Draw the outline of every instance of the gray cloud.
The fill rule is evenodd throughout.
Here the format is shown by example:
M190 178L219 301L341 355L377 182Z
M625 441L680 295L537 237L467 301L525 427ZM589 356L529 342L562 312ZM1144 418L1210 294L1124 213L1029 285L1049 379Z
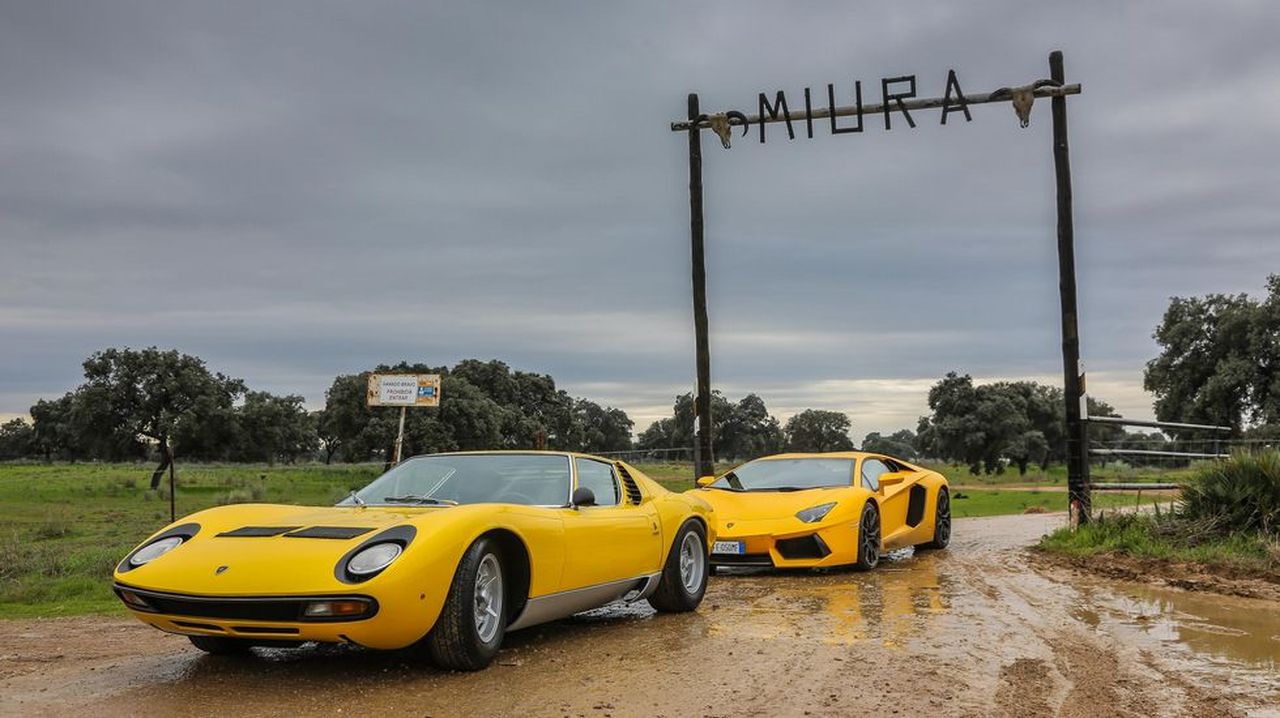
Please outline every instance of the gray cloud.
M1065 49L1068 75L1086 87L1070 104L1084 349L1090 368L1113 379L1099 395L1144 413L1139 368L1156 351L1149 336L1170 295L1261 290L1268 267L1280 266L1280 211L1272 196L1280 178L1280 50L1271 37L1280 9L1270 3L1079 3L1048 7L992 1L869 8L847 4L361 3L0 3L0 413L21 413L36 397L58 395L75 383L83 356L109 344L178 346L259 387L303 394L316 405L332 375L403 357L443 363L470 356L500 357L649 418L692 383L685 146L665 125L683 114L685 92L700 91L705 108L753 108L756 91L849 88L856 77L873 98L881 76L917 73L922 94L940 93L949 67L971 93L1044 76L1047 50ZM938 126L934 112L886 134L875 117L864 134L788 141L775 126L765 146L748 137L726 153L707 137L707 210L715 382L732 395L758 389L781 413L811 404L850 410L858 433L910 425L923 404L917 389L951 368L985 377L1056 376L1060 368L1048 107L1037 106L1031 128L1020 130L1007 107L975 107L973 122Z

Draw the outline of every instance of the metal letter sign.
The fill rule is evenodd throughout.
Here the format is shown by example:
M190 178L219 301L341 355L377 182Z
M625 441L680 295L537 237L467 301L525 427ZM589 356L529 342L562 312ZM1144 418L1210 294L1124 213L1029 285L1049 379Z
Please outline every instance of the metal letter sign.
M726 149L730 148L733 127L740 127L744 137L752 124L758 125L760 143L766 142L766 124L785 123L789 141L797 137L793 122L804 120L807 138L814 137L814 119L829 119L830 135L862 133L864 113L881 113L887 131L892 129L892 114L899 113L909 129L917 126L911 111L941 108L940 124L945 125L951 112L962 112L967 122L972 120L970 105L1010 101L1024 127L1028 124L1031 105L1035 98L1056 97L1079 94L1082 88L1077 84L1068 85L1054 79L1043 79L1021 86L1000 88L990 93L967 95L962 90L956 72L949 69L942 84L943 97L918 98L916 74L881 78L880 104L864 105L861 80L852 82L853 106L836 106L836 84L827 83L827 106L814 107L812 89L806 86L803 91L803 111L798 107L793 112L785 90L758 93L756 100L757 114L749 116L738 110L699 115L691 120L671 123L672 131L687 131L695 127L713 129ZM836 118L853 117L857 120L852 126L839 126Z
M990 93L966 95L954 70L947 70L941 97L919 98L917 75L904 75L880 79L880 104L864 105L861 80L852 81L852 106L836 106L836 84L826 84L827 106L814 107L812 88L803 89L803 108L793 112L785 91L759 92L756 97L757 114L749 116L736 109L707 115L701 111L697 93L688 95L688 119L671 123L671 130L688 132L689 147L692 272L697 377L694 404L695 478L713 474L710 368L706 305L701 130L710 129L718 136L724 149L730 149L734 127L741 128L741 136L747 136L752 124L758 125L759 142L766 143L766 124L785 123L788 141L797 138L794 123L803 119L806 138L814 138L814 120L827 119L831 136L864 133L864 114L882 114L886 132L893 129L893 116L896 112L910 129L918 126L912 112L941 108L940 124L946 125L950 113L961 112L966 122L972 121L970 105L1010 102L1022 127L1028 127L1035 98L1051 98L1058 202L1058 235L1067 438L1069 498L1083 520L1088 520L1090 501L1086 417L1081 415L1084 398L1082 373L1078 373L1079 353L1075 283L1071 188L1068 154L1065 98L1082 92L1079 84L1065 84L1061 52L1050 53L1050 78L1016 86L1002 87ZM839 124L836 118L855 118L851 123Z

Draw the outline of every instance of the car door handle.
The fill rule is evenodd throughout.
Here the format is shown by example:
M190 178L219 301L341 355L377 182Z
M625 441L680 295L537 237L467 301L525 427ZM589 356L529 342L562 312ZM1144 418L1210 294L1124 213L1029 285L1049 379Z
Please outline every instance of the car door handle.
M660 530L657 522L652 520L651 521L651 526L652 534L656 535L660 533Z

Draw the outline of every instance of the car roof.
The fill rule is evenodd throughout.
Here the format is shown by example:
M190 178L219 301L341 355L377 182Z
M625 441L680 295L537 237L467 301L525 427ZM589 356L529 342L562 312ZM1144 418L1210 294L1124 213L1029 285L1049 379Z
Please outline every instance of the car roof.
M760 457L756 460L795 459L856 459L866 457L879 457L884 455L866 452L856 451L844 451L842 452L820 452L798 453L783 453Z
M472 455L538 455L588 458L608 462L612 462L610 458L580 452L525 449L512 449L508 450L483 450L440 452L429 454L419 454L409 457L409 459L437 456Z

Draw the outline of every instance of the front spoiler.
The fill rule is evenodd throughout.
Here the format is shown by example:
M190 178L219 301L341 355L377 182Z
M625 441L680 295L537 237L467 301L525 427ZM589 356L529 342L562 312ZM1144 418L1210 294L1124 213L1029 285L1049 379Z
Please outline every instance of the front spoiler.
M311 641L368 645L358 636L365 632L362 628L379 622L372 620L379 614L380 604L374 597L362 594L329 594L277 596L206 596L141 589L117 582L113 586L113 591L137 618L161 631L190 636L222 636L251 639L266 642L288 641L293 642ZM306 616L303 612L306 605L318 601L358 601L368 605L364 613L352 616Z
M736 567L809 568L829 567L854 563L858 560L857 528L844 523L833 523L806 531L740 536L719 536L718 541L742 541L745 550L743 554L710 554L709 563L715 566Z

